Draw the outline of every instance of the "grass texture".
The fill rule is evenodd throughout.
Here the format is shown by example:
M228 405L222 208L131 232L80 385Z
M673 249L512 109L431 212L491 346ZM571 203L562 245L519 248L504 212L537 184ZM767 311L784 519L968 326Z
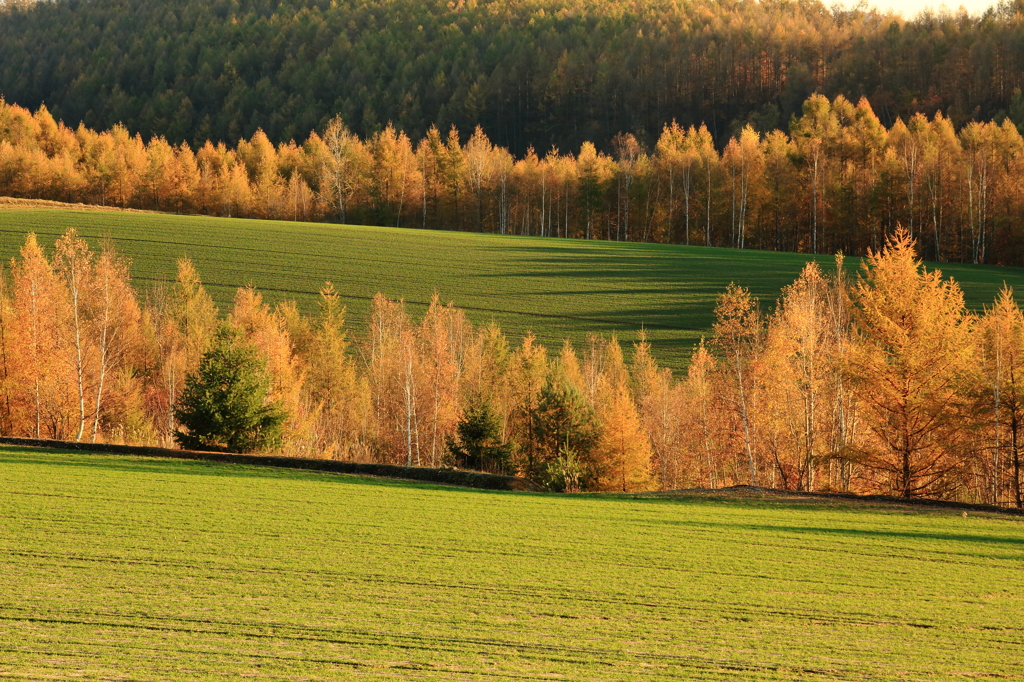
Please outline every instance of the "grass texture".
M376 292L406 300L413 315L421 315L434 292L464 309L474 323L496 322L515 339L531 329L550 350L557 350L565 337L580 345L590 333L618 335L623 342L632 342L641 326L648 330L657 359L676 370L686 365L692 347L711 327L716 296L732 281L750 288L770 308L783 286L792 282L810 257L800 254L697 247L489 235L467 233L135 213L36 209L0 211L0 257L6 260L17 254L27 232L34 231L47 248L69 227L73 226L95 246L110 237L119 251L132 259L132 274L141 289L174 279L176 259L191 257L218 305L228 307L238 287L253 283L270 301L295 300L306 313L315 311L316 295L325 280L331 280L347 305L355 333L365 330L370 302ZM945 264L941 268L962 283L970 306L977 309L991 302L1004 281L1024 292L1024 270ZM818 261L830 269L832 256L819 256Z
M1024 677L1024 521L1018 518L860 504L750 497L570 495L502 493L310 472L5 447L0 458L0 679L263 680L427 679L436 680L566 679L571 680L929 680Z

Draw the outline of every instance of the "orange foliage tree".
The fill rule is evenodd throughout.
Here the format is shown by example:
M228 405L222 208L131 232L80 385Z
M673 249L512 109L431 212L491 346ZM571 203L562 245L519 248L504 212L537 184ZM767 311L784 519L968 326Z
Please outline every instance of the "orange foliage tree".
M964 310L963 295L955 283L942 279L939 271L927 271L916 256L909 235L903 230L890 237L880 251L870 253L853 294L857 338L847 357L847 368L863 408L862 418L871 435L860 445L864 464L879 476L878 486L901 496L948 493L956 481L950 475L962 464L973 444L966 427L972 422L966 414L966 391L973 367L973 318Z
M618 340L591 336L579 355L567 342L555 358L529 333L514 346L495 324L475 328L459 309L434 296L423 317L414 320L403 302L375 296L367 335L349 340L339 293L328 283L321 291L319 310L310 316L288 301L271 307L254 288L239 289L227 320L268 369L271 397L290 413L279 449L295 455L430 466L464 464L451 449L468 415L486 415L487 438L516 472L561 490L631 491L749 483L801 490L844 490L946 498L1021 506L1024 316L1007 288L979 319L965 311L959 286L922 266L909 234L900 230L869 256L855 285L849 284L839 258L834 273L810 263L766 317L747 289L731 284L718 300L713 340L697 344L684 377L661 368L642 331L627 364ZM182 259L174 284L154 287L139 303L127 264L108 243L97 251L72 229L56 241L50 257L33 234L0 280L0 432L6 435L168 445L178 426L174 415L187 377L194 374L222 320L192 263ZM456 187L438 176L436 211L476 212L473 186ZM530 219L561 231L554 207L564 199L552 174ZM631 231L651 228L643 200L632 202ZM56 125L28 117L58 147L66 137ZM633 186L647 182L642 158L638 155ZM438 164L478 163L472 156ZM442 139L437 155L455 153Z

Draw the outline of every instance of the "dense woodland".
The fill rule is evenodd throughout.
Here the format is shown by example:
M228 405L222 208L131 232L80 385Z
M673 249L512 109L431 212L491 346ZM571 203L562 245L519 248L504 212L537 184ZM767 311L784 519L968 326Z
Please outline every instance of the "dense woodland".
M518 158L490 141L479 127L464 143L454 127L446 135L433 126L417 144L391 126L362 140L338 117L303 142L275 145L260 131L234 148L208 142L197 150L158 137L146 142L122 126L98 133L82 125L73 130L56 121L45 107L33 112L0 100L0 194L179 212L301 220L333 220L395 226L486 231L507 234L638 241L862 255L903 224L918 241L923 256L935 260L1024 265L1024 140L1013 123L971 123L957 131L947 117L918 115L885 129L867 102L809 97L787 134L776 130L764 136L748 125L719 152L708 129L668 124L650 150L632 135L616 135L608 155L586 142L576 154L555 149Z
M999 120L1005 113L1024 124L1024 111L1012 104L1015 89L1024 88L1024 34L1020 2L1003 2L987 14L925 13L909 20L866 8L830 9L817 0L388 0L58 0L38 3L8 0L9 11L0 11L0 95L34 109L45 103L58 118L104 130L122 122L131 132L198 147L208 140L232 145L262 129L274 144L304 137L339 114L362 139L381 131L389 121L416 141L432 126L470 131L479 124L492 140L521 157L529 147L576 149L589 139L607 154L617 132L632 133L650 147L673 118L684 126L706 124L719 149L748 122L760 133L787 128L790 117L813 92L857 101L866 96L887 127L920 111L930 117L941 110L957 130L971 121Z
M252 288L240 288L226 317L218 313L190 262L181 260L176 283L139 298L130 283L129 266L108 242L96 253L71 229L47 256L32 234L6 273L0 293L0 434L88 441L170 444L177 428L175 411L212 355L231 355L227 343L257 357L260 375L245 385L269 387L265 405L285 418L281 449L291 455L432 466L449 465L520 473L557 490L649 490L746 483L799 490L846 490L948 498L1021 506L1021 454L1024 419L1024 314L1006 289L980 317L965 310L959 286L922 267L904 230L867 258L862 272L826 275L812 262L767 313L742 287L732 286L718 298L713 336L697 346L685 377L657 367L642 336L625 351L617 339L592 337L582 349L566 344L553 355L529 336L513 346L496 326L473 327L460 310L435 299L422 319L411 319L402 302L376 296L366 338L349 339L337 293L325 284L318 315L302 316L293 303L270 308Z

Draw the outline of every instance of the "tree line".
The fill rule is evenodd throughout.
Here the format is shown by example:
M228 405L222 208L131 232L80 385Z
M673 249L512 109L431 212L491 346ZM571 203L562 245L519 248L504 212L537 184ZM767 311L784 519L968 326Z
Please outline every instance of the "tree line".
M540 155L531 149L520 159L490 141L479 126L465 141L455 127L444 134L434 126L417 143L390 125L365 140L356 136L338 116L303 142L274 145L262 131L232 148L207 141L199 150L158 137L147 142L120 125L99 133L80 124L74 131L56 120L44 106L34 112L0 100L0 194L189 213L299 220L332 220L407 227L468 230L549 237L620 240L861 255L875 248L902 223L931 260L1024 265L1024 141L1013 122L971 123L957 131L948 117L918 115L885 128L868 103L814 95L805 102L788 135L778 130L763 136L747 125L719 151L707 126L666 125L653 148L647 150L633 134L618 134L611 141L612 154L604 154L588 141L575 154L553 148Z
M818 1L668 0L395 0L62 0L39 2L0 2L0 93L33 109L45 103L61 118L104 130L122 122L130 131L200 147L207 139L232 145L262 129L274 144L300 138L339 113L363 139L383 130L389 120L416 140L433 125L471 130L479 123L494 141L521 157L529 147L577 149L587 140L606 145L618 131L634 132L649 147L673 117L685 127L705 123L719 147L749 122L761 133L785 126L811 93L869 99L888 127L917 113L944 113L958 129L971 121L995 120L1014 111L1014 90L1024 88L1024 35L1020 0L1004 0L985 13L925 12L909 19L861 6L830 8ZM1024 120L1018 101L1013 117L1019 126Z
M303 315L292 302L270 307L253 288L240 288L227 315L220 315L189 261L181 260L175 282L138 296L130 282L129 265L108 241L97 253L71 228L47 255L32 234L9 267L0 290L0 433L18 436L214 448L277 448L291 455L425 466L455 466L524 475L555 490L631 491L749 484L799 490L877 492L1022 506L1021 446L1024 421L1024 316L1008 288L980 316L966 311L958 284L921 265L909 234L902 229L869 255L857 276L845 272L841 256L831 276L811 262L768 312L741 286L731 285L718 299L712 335L696 347L684 377L656 365L643 334L625 350L617 339L592 336L582 348L544 349L530 334L514 344L494 325L473 326L459 309L435 297L422 319L412 319L402 302L376 295L366 336L349 339L338 294L326 283L315 315Z

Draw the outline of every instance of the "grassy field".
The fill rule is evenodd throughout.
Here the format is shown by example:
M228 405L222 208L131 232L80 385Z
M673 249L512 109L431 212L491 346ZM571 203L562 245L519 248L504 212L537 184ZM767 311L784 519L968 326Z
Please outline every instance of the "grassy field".
M929 680L976 678L1024 679L1024 519L856 504L697 496L676 498L500 493L288 470L7 448L0 452L0 678L173 680L506 679L638 680L672 679Z
M71 225L95 244L108 236L133 262L133 275L142 287L174 278L176 259L186 255L194 261L219 306L228 306L238 286L253 283L272 301L294 299L308 312L314 309L316 294L326 279L333 282L349 307L351 325L357 332L364 329L371 297L378 292L407 300L413 313L421 314L434 291L465 310L475 323L495 321L514 338L531 329L551 349L568 337L579 344L589 333L614 334L630 342L642 325L647 328L659 360L677 369L685 364L694 343L711 327L715 298L732 280L750 288L771 305L782 287L792 282L808 259L806 255L726 249L499 236L464 233L132 213L38 209L0 211L0 257L6 260L16 254L27 232L34 230L47 247ZM978 308L992 300L1004 280L1024 292L1024 271L1018 269L946 265L942 268L962 283L971 306ZM821 256L818 261L830 265L830 256Z

